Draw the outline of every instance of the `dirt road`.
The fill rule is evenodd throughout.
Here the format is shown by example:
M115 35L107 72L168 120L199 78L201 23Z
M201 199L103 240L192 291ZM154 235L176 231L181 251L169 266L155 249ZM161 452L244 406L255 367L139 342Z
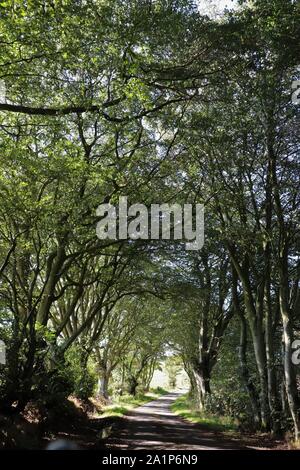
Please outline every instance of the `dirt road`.
M204 426L189 423L178 417L170 410L170 405L177 399L179 395L175 393L171 393L156 400L135 409L125 418L121 422L113 434L106 442L106 448L112 448L136 450L144 449L161 450L208 450L231 449L250 449L255 447L241 443L240 439L235 439L226 438L219 432L210 430Z

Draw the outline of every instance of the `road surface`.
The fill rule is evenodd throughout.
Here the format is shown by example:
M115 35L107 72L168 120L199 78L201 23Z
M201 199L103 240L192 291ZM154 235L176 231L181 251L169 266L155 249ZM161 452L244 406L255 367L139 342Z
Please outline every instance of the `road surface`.
M204 426L187 422L174 414L170 409L171 404L181 395L176 393L171 393L131 411L129 415L125 417L117 427L111 436L107 439L106 448L130 450L207 450L238 449L249 448L249 446L244 445L238 440L226 438L219 432L210 430Z

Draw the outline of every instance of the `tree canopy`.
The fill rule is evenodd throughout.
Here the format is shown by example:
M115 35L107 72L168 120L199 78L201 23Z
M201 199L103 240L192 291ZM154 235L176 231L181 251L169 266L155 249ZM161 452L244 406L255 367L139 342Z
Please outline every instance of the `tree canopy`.
M9 0L0 2L0 79L6 94L0 98L0 240L0 338L6 346L6 364L0 364L0 411L22 410L30 400L64 398L72 393L85 399L94 393L107 397L114 392L135 394L139 388L149 388L153 374L170 355L185 369L197 407L241 418L255 429L283 433L290 429L298 440L300 430L299 371L293 359L300 326L299 199L299 105L292 100L293 84L299 80L299 3L290 0L240 1L238 8L215 18L199 13L197 2L186 0L33 0ZM118 204L119 196L126 196L131 204L203 204L205 208L205 244L200 251L186 251L184 240L100 239L96 237L97 207L103 203Z

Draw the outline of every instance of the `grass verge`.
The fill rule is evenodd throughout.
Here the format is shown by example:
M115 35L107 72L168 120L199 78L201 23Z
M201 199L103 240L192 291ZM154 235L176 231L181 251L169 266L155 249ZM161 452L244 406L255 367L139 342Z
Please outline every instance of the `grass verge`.
M197 410L195 408L192 401L186 395L181 397L180 397L172 404L171 409L175 414L185 419L190 422L200 424L204 426L213 430L221 431L227 433L237 432L237 426L231 417L221 416L211 414Z

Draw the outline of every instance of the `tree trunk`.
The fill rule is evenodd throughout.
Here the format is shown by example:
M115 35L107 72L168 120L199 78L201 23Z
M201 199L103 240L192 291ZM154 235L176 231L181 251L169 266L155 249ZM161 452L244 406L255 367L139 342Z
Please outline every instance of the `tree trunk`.
M193 366L193 370L194 382L196 389L196 397L198 406L200 410L204 410L207 395L211 393L210 386L210 372L208 366L195 361L194 360Z
M292 363L292 355L293 331L290 312L287 295L288 289L285 285L287 280L281 278L280 289L280 306L283 325L284 364L284 371L286 391L290 412L293 420L295 439L298 440L300 427L299 418L299 401L296 383L296 376L294 366Z
M108 392L109 376L106 371L103 371L98 380L98 389L97 391L98 395L99 395L107 399L108 397Z
M259 428L261 420L260 413L258 395L255 387L251 379L251 378L247 362L247 323L245 318L242 314L240 315L241 325L240 342L239 351L240 367L242 379L246 388L248 392L249 397L253 414L253 417L255 428Z
M269 160L271 167L273 194L279 232L279 241L278 245L279 253L278 259L279 277L279 300L283 329L284 360L283 360L286 392L291 416L293 421L295 439L299 440L299 431L300 427L299 418L299 401L296 382L296 376L292 360L293 327L292 322L292 314L289 303L290 294L288 262L289 230L285 222L283 209L281 201L280 188L277 180L276 155L273 144L272 136L272 132L268 133L268 150Z
M255 427L260 427L261 422L260 409L259 398L255 387L251 378L247 362L247 322L245 317L244 312L241 307L238 292L238 279L236 269L232 264L232 295L234 311L238 316L240 320L240 336L239 355L241 376L248 393L250 401L253 414L254 423Z
M276 375L274 360L274 335L276 324L273 320L271 293L271 260L272 254L270 241L272 237L272 215L273 211L272 190L272 166L269 160L267 169L266 192L265 200L266 208L266 238L263 243L264 254L265 274L265 341L266 353L267 371L268 399L270 411L270 421L271 429L276 435L280 429L279 422L280 424L279 416L280 414Z
M267 281L266 290L266 325L265 336L266 348L267 370L268 394L268 400L270 409L271 427L272 431L276 434L280 431L280 410L277 386L276 374L274 360L274 336L273 319L271 307L270 286Z
M270 424L269 419L270 419L268 398L267 375L266 373L267 369L266 364L266 360L265 347L263 339L263 333L260 328L254 329L252 324L252 333L253 343L255 354L259 377L260 389L261 420L262 430L268 430Z
M189 394L191 397L195 396L196 392L196 383L194 374L190 363L185 359L183 359L184 367L185 370L189 378L190 383L190 387Z
M129 388L128 390L130 395L135 396L136 394L136 390L139 384L138 381L135 377L131 377L129 381Z
M248 256L246 255L242 267L237 259L234 246L229 241L228 247L232 263L241 282L243 287L243 293L246 313L248 318L255 356L258 373L259 377L260 391L259 395L260 399L261 425L263 430L268 430L270 425L270 412L268 398L267 369L266 359L265 340L263 326L263 318L264 282L261 282L257 287L256 293L254 296L252 286L250 281Z

